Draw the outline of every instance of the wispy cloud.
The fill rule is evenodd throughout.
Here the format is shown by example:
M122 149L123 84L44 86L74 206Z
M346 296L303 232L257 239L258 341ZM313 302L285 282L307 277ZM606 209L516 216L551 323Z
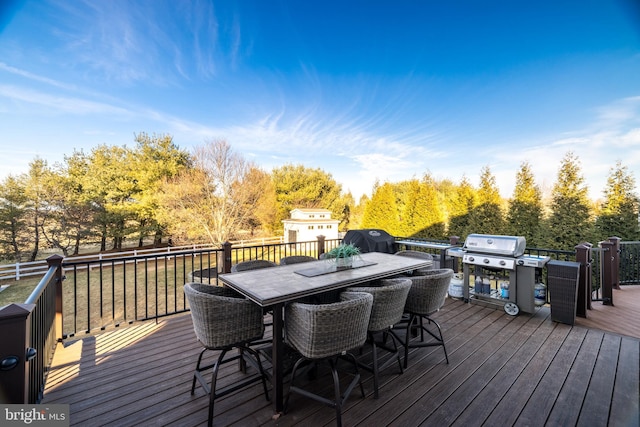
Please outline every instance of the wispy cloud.
M130 111L124 108L118 107L108 104L77 98L53 95L21 87L6 85L0 85L0 95L9 99L38 105L52 109L53 111L71 113L79 115L94 114L105 114L130 115Z
M74 85L70 84L59 81L46 77L42 76L23 70L13 67L3 62L0 62L0 70L34 81L40 82L52 86L67 90L75 90L78 88Z

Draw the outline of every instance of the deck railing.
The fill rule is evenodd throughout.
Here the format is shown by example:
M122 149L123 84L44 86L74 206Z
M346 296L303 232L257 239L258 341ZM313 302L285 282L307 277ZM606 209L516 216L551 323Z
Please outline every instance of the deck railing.
M11 304L0 308L0 365L0 403L37 403L41 399L47 374L58 340L62 338L62 256L52 255L47 261L49 267L43 278L24 304Z
M325 250L338 244L339 240L326 240L322 238L317 241L293 243L267 243L249 246L234 246L228 243L217 249L213 248L110 258L99 260L84 260L66 259L64 264L66 279L63 291L64 309L63 338L72 337L79 333L89 333L143 320L155 319L186 311L187 307L182 288L185 283L195 281L215 284L219 273L230 271L231 265L242 261L254 259L265 259L277 262L283 257L291 255L306 255L317 256Z
M316 257L341 243L340 239L325 240L321 235L318 241L294 243L264 244L236 247L228 243L218 249L214 248L114 257L89 261L70 258L63 261L62 257L54 255L48 259L49 268L38 286L24 304L13 304L0 308L0 403L36 403L40 400L49 365L57 342L80 333L90 333L143 320L156 319L188 310L182 289L185 282L198 281L217 283L218 273L229 272L232 264L251 259L266 259L276 262L288 255L308 255ZM640 283L640 242L623 242L620 247L620 283ZM526 253L547 256L560 260L575 260L575 251L562 251L534 248L528 248ZM426 250L438 255L448 263L447 255L437 248L451 242L431 240L435 248ZM593 248L591 269L599 268L599 248Z

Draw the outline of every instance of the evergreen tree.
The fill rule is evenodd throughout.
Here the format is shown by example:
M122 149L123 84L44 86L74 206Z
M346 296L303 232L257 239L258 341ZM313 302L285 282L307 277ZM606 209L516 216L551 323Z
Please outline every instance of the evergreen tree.
M416 236L422 224L420 213L421 210L419 198L420 190L420 183L416 178L405 182L403 186L407 188L405 200L403 208L397 207L402 210L402 214L400 218L398 235L404 237L411 237Z
M367 204L364 211L362 223L362 228L370 228L381 229L392 235L398 236L401 232L399 224L398 211L396 203L396 197L393 190L393 185L389 183L385 183L375 188L371 199Z
M639 213L639 201L638 197L635 193L635 181L633 176L628 170L626 166L622 166L621 162L617 161L615 168L610 168L610 173L607 180L607 186L604 191L605 199L601 207L601 211L595 222L595 237L597 241L603 241L610 237L619 237L624 240L640 240Z
M418 182L415 188L415 194L413 202L414 207L411 212L411 223L413 228L408 236L436 239L445 239L445 219L443 211L441 207L436 184L429 175L425 175L422 181Z
M94 234L95 218L95 211L91 202L84 190L84 184L87 174L87 158L82 152L74 152L73 156L65 156L64 163L56 165L45 182L45 189L48 208L43 221L42 234L50 246L62 250L64 256L75 255L79 253L81 243L87 243Z
M580 164L579 160L572 152L568 152L561 162L556 182L552 191L551 212L550 216L544 223L543 234L541 238L541 247L563 250L572 250L575 246L584 241L588 241L592 231L589 212L589 202L587 196L588 189L584 183L584 179L581 174Z
M130 158L132 162L131 169L136 184L135 195L135 202L131 206L133 217L137 224L138 246L142 246L144 238L150 235L154 236L154 244L159 244L162 238L166 224L161 224L157 219L158 203L158 194L163 181L175 177L183 170L190 165L191 159L188 153L177 146L170 135L149 135L145 133L135 135L136 148L132 152Z
M490 234L502 234L504 229L504 219L501 206L502 200L497 186L495 177L491 173L490 168L487 166L482 169L480 180L480 186L477 192L476 204L475 208L471 211L470 220L470 227L473 233Z
M271 227L274 233L282 233L282 220L289 218L291 210L298 208L319 208L331 210L334 218L341 218L349 201L341 197L342 188L331 175L318 168L308 168L301 165L285 165L272 171L271 176L276 195L276 216Z
M84 188L96 210L96 216L100 237L100 247L102 251L106 250L106 242L109 237L113 240L113 249L121 249L123 241L135 228L131 223L135 216L133 205L139 192L138 184L133 166L133 157L130 150L125 147L101 145L94 148L88 157L88 164L87 173L84 179Z
M15 262L21 262L23 253L25 252L31 238L30 234L27 232L28 228L27 223L28 219L27 198L25 194L25 186L23 180L10 174L0 184L0 253L3 258L9 259Z
M542 218L542 198L540 188L535 184L534 177L528 162L523 162L516 176L516 184L514 190L513 197L509 202L509 207L507 217L507 226L506 233L512 235L524 236L529 247L538 247L537 239Z
M463 177L460 183L456 188L450 205L448 234L451 236L458 236L463 242L468 234L477 232L472 229L471 216L472 212L476 205L476 191L466 177Z

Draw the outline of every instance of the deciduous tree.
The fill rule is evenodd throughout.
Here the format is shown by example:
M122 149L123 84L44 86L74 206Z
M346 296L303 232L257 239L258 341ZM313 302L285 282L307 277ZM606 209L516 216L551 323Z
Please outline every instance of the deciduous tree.
M207 241L213 244L219 244L236 237L253 213L253 201L258 200L262 189L250 180L257 175L251 171L257 167L233 151L231 146L225 140L212 140L194 150L194 166L184 170L174 178L167 179L160 194L159 215L173 236L193 241Z

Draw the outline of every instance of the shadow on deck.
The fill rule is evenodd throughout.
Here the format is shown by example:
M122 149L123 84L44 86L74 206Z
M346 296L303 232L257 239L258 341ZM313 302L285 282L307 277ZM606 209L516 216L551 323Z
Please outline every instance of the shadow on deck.
M449 299L435 317L443 327L451 362L446 365L441 347L412 349L408 369L400 376L395 365L382 372L380 399L373 399L371 375L363 371L366 399L354 391L343 411L343 425L385 425L408 426L550 425L639 426L640 374L640 339L599 330L596 318L581 319L573 326L552 322L549 307L542 307L533 315L510 316L501 311ZM189 314L173 316L156 323L144 323L59 345L48 380L43 404L69 403L72 425L164 425L187 426L206 425L208 400L200 387L190 396L191 374L200 348L192 329ZM274 419L272 405L263 398L261 385L257 384L216 401L214 425L322 426L335 424L334 410L298 395L292 395L289 412ZM228 381L239 375L236 366L226 366L221 374ZM321 377L313 384L330 388L330 378ZM580 324L591 320L588 328Z

